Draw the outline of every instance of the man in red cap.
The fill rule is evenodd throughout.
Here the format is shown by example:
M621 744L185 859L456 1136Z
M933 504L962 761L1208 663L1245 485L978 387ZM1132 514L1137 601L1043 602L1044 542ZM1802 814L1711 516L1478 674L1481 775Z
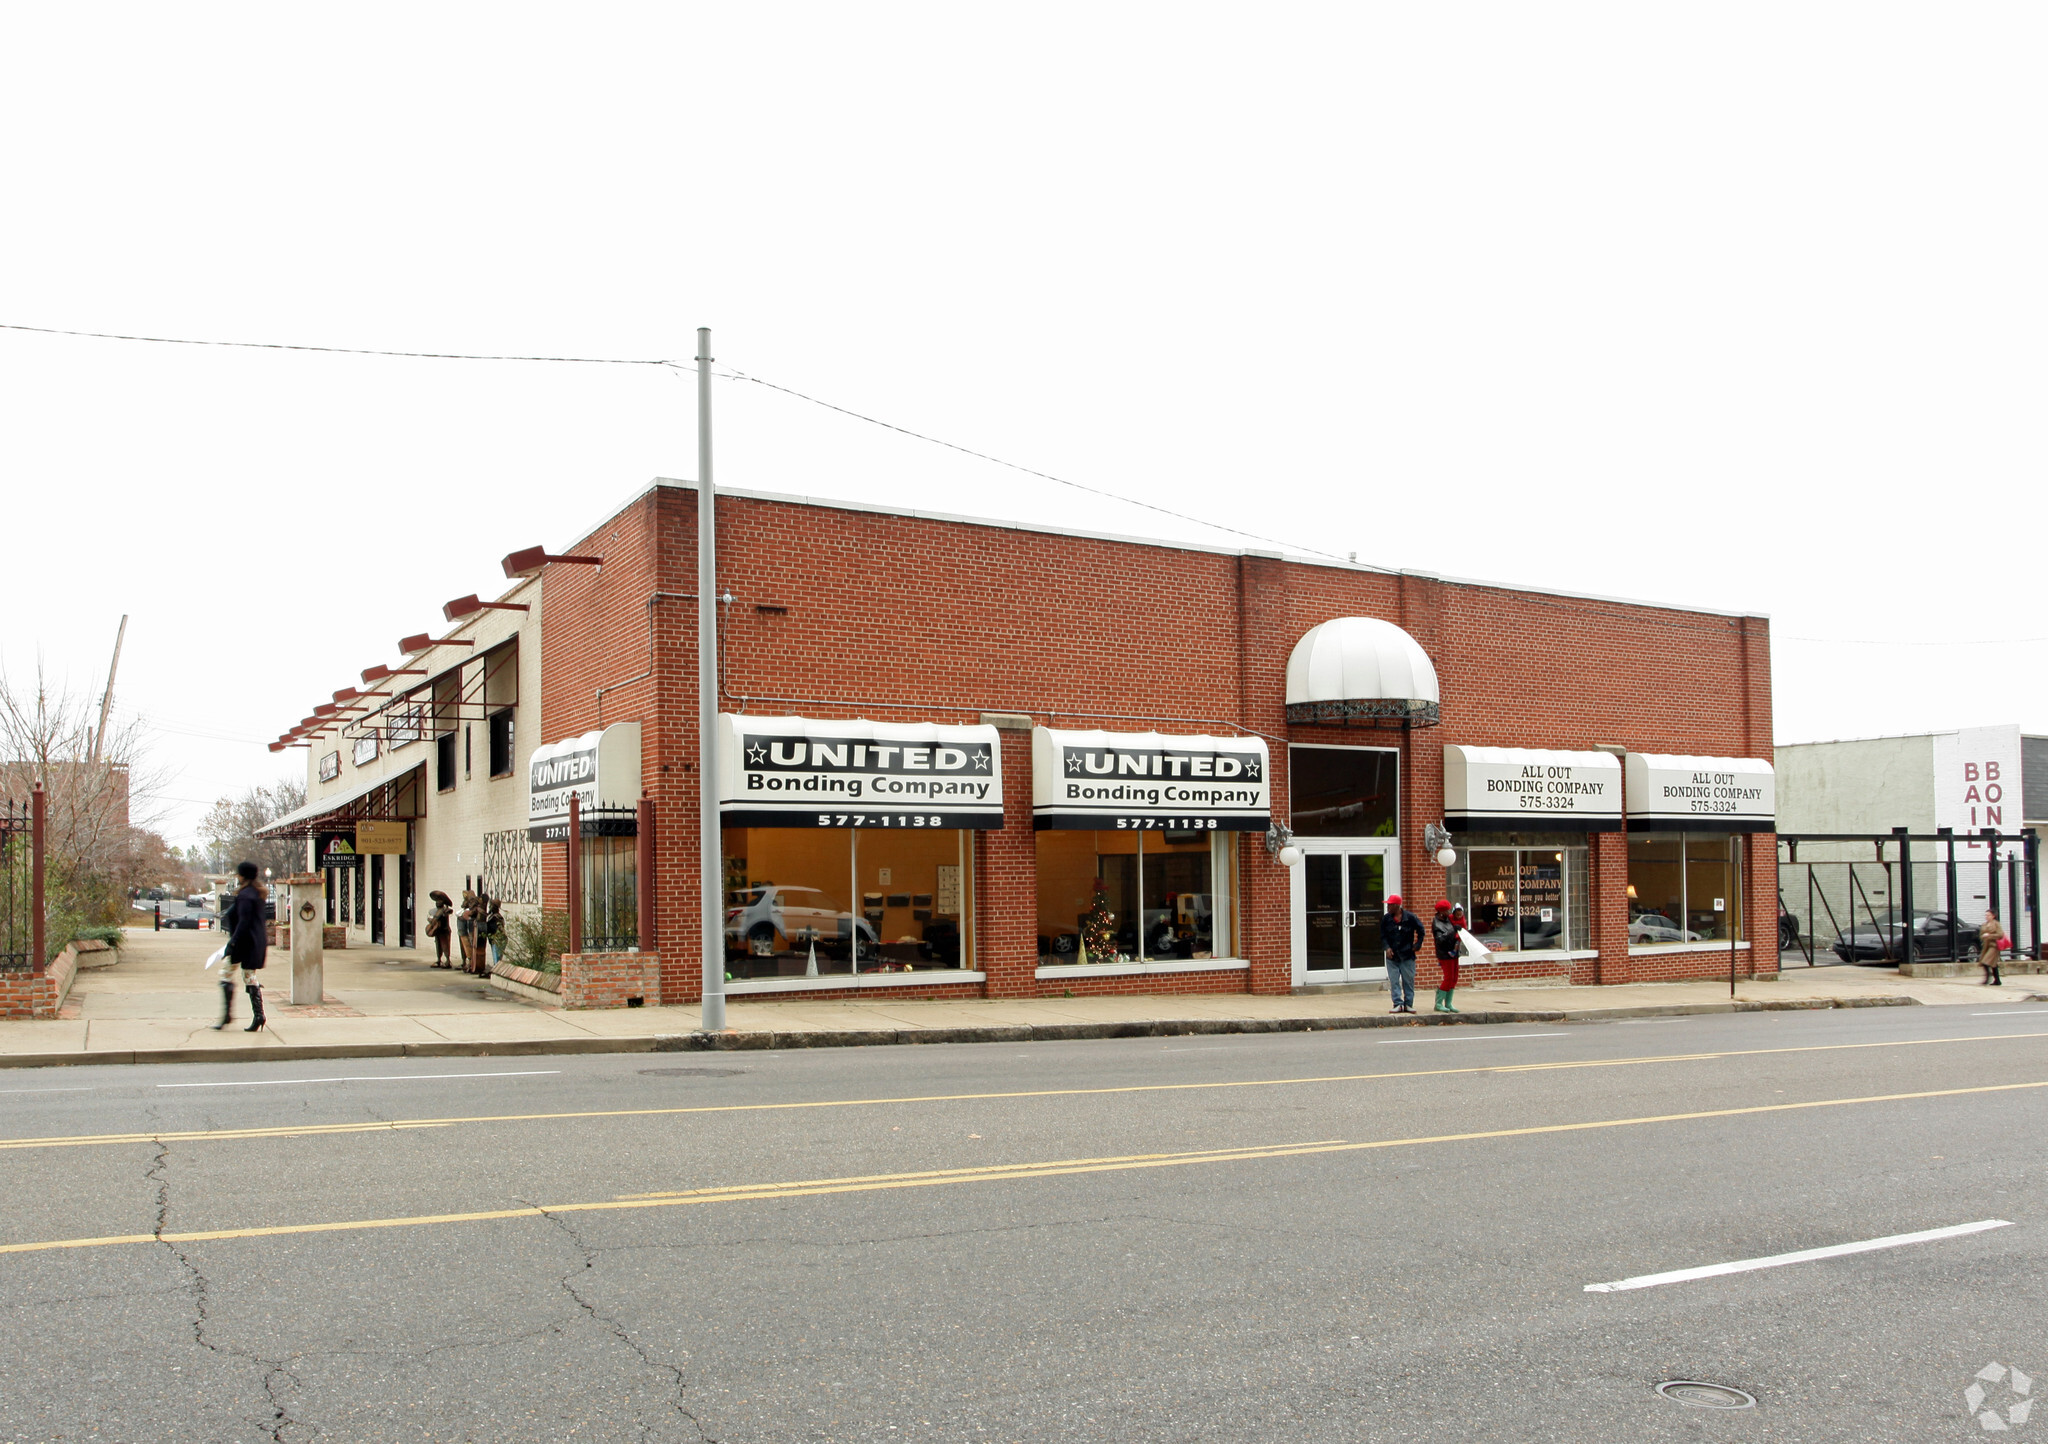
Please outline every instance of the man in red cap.
M1436 994L1435 1011L1456 1013L1452 1003L1452 995L1458 983L1460 950L1459 927L1453 916L1453 904L1447 899L1440 899L1435 906L1431 935L1440 972L1440 982Z
M1422 926L1414 914L1405 908L1399 895L1395 894L1385 899L1385 912L1381 921L1381 935L1387 963L1388 985L1395 1013L1413 1013L1416 959L1423 935Z

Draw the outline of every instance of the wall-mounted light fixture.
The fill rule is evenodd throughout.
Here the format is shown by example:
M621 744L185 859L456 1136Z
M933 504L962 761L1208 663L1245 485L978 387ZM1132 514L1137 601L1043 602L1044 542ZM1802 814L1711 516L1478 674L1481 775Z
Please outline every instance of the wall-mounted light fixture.
M481 601L477 595L471 594L451 601L443 605L444 619L451 623L484 610L499 610L527 612L531 609L528 604Z
M437 646L459 646L472 647L476 644L473 639L462 638L434 639L428 633L410 635L399 642L399 649L408 656L427 651Z
M1304 858L1300 848L1294 844L1294 834L1290 828L1273 823L1265 834L1265 844L1268 851L1280 865L1291 868L1298 865Z
M1433 853L1434 859L1439 866L1448 869L1456 862L1457 855L1453 845L1454 837L1444 826L1434 823L1425 824L1423 836L1425 849Z
M504 574L509 578L523 578L537 575L546 565L567 564L602 566L602 557L548 554L543 547L528 547L509 554L502 559Z

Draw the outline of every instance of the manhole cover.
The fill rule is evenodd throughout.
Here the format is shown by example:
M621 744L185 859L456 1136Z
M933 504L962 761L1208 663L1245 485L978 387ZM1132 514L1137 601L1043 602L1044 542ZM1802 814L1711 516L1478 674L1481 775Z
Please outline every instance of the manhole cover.
M643 1076L668 1077L716 1077L739 1076L750 1070L731 1068L687 1067L668 1067L637 1070Z
M1756 1399L1740 1389L1706 1382L1678 1380L1657 1384L1656 1391L1664 1397L1679 1404L1695 1407L1726 1409L1739 1409L1755 1407Z

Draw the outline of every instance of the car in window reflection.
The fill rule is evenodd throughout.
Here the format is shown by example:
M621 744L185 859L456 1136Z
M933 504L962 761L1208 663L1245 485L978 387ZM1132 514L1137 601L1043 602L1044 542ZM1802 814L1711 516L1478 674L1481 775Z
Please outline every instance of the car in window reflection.
M1905 921L1902 917L1880 915L1874 919L1857 923L1838 933L1830 948L1844 963L1894 963L1904 961ZM1978 953L1977 925L1959 919L1955 920L1953 945L1950 934L1950 915L1944 911L1915 911L1912 922L1913 948L1916 960L1946 961L1974 959Z
M1662 915L1645 913L1629 921L1627 933L1630 944L1652 944L1703 941L1703 934L1679 926L1669 918Z
M814 945L819 953L837 958L849 955L856 936L864 947L877 943L878 936L872 924L848 911L820 905L825 895L818 888L768 883L729 892L725 928L728 950L759 957L806 950Z

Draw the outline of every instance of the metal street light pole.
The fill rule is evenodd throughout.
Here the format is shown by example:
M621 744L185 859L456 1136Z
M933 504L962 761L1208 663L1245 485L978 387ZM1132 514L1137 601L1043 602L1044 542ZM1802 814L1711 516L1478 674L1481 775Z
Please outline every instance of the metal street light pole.
M718 726L715 500L712 458L710 329L698 328L698 628L700 845L699 850L702 955L701 1030L720 1031L726 1028L722 845L718 800L717 730Z

